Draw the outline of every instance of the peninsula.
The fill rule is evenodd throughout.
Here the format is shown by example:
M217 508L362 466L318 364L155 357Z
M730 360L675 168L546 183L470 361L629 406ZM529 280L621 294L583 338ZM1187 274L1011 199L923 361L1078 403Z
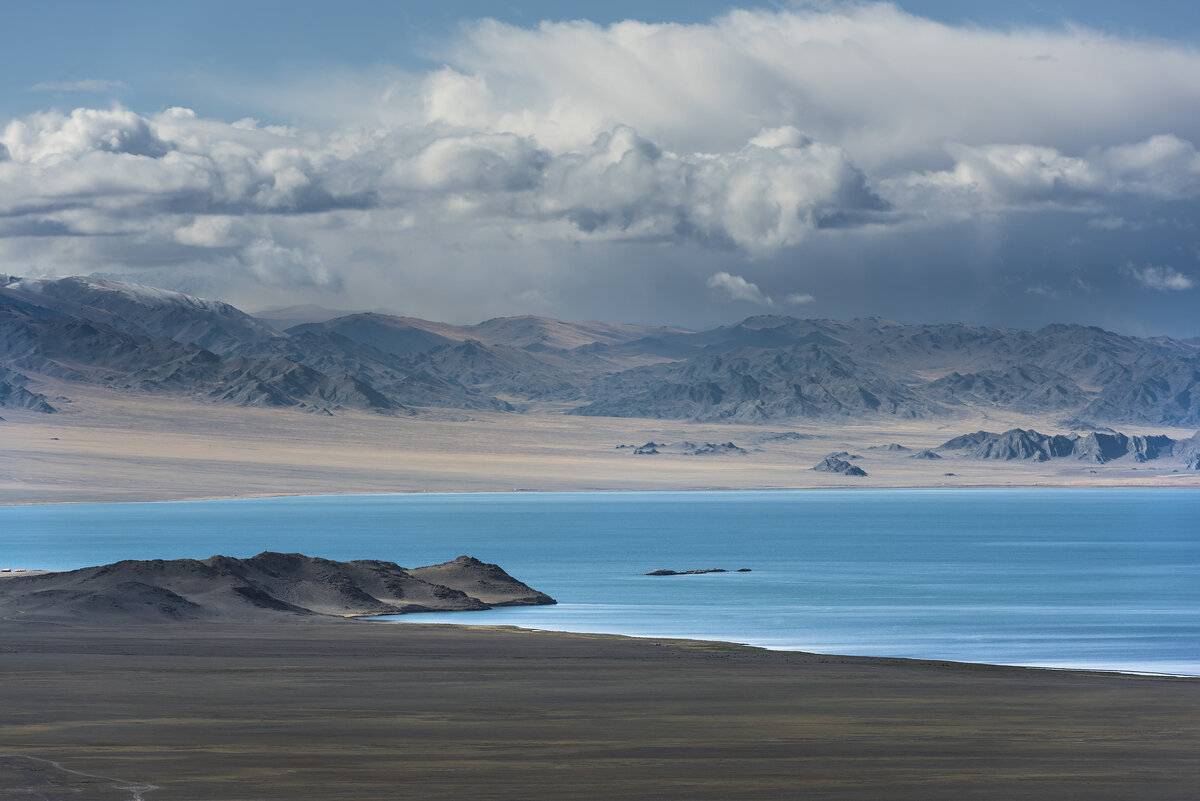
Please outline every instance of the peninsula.
M555 604L555 600L508 575L502 568L465 555L444 564L408 569L387 561L361 560L342 562L296 554L265 552L246 560L219 555L202 560L128 560L102 566L8 578L0 582L0 616L21 616L22 622L43 621L129 624L180 621L290 622L297 618L328 617L357 617L439 611L478 611L500 606Z

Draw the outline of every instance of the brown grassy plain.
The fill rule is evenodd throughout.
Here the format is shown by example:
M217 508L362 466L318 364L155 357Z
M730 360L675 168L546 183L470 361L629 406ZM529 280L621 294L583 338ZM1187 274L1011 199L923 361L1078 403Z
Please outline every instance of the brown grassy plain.
M0 798L59 798L128 799L147 784L146 801L268 799L697 799L829 799L850 800L1025 799L1193 799L1200 784L1200 680L1126 676L772 652L723 644L439 626L345 622L273 625L168 624L114 629L23 624L18 619L0 622L0 684L6 697L0 725ZM73 775L26 756L55 761Z

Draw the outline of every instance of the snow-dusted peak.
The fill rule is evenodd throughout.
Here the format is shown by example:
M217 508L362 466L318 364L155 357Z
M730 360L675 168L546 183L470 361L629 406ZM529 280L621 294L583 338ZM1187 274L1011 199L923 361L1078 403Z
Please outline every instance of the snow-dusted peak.
M167 337L185 343L196 344L219 353L227 353L282 336L276 331L226 303L150 286L87 276L74 276L60 279L19 278L0 287L1 293L59 312L105 324L150 337Z

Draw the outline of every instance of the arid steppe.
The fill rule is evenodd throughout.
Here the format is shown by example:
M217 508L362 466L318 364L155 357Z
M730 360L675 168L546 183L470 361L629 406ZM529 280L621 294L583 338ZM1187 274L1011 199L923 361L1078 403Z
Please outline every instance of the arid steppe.
M0 428L0 504L162 500L302 494L543 490L652 490L855 487L1038 486L1145 486L1200 487L1200 474L1163 460L1141 465L1126 458L1100 465L1071 460L1002 462L969 460L948 455L934 462L909 458L914 453L978 429L1001 431L1016 427L1056 430L1051 422L1027 416L995 413L945 421L899 421L892 419L829 426L818 422L771 426L572 416L547 412L518 415L472 411L395 418L346 410L331 418L292 410L231 407L177 398L139 395L71 385L71 402L55 415L6 408ZM641 456L620 445L685 441L737 444L746 453ZM866 479L812 471L825 454L846 450L862 456ZM1127 426L1127 432L1190 437L1194 430ZM907 446L908 452L868 450L891 442ZM770 440L771 435L789 432L800 437Z
M235 799L542 799L936 799L1193 799L1200 782L1200 695L1197 680L1127 676L769 652L724 644L352 621L270 625L161 624L118 628L25 624L19 618L0 621L0 684L6 696L0 730L0 798L127 799L152 784L144 798L228 801ZM70 774L27 756L60 763Z

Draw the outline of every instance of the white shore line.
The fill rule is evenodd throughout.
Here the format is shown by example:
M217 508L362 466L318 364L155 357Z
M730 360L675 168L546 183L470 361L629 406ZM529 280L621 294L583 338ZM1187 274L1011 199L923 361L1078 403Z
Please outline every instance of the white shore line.
M394 619L407 616L403 614L353 616L346 618L363 622L415 626L438 626L565 635L692 643L706 643L778 653L793 653L822 658L945 664L987 668L1028 670L1191 680L1200 680L1200 673L1174 673L1107 667L1077 667L1073 666L983 662L932 657L895 656L875 654L870 655L817 652L794 648L774 647L747 642L730 641L703 637L661 636L657 635L553 629L506 624L416 621ZM455 614L454 612L421 614Z

